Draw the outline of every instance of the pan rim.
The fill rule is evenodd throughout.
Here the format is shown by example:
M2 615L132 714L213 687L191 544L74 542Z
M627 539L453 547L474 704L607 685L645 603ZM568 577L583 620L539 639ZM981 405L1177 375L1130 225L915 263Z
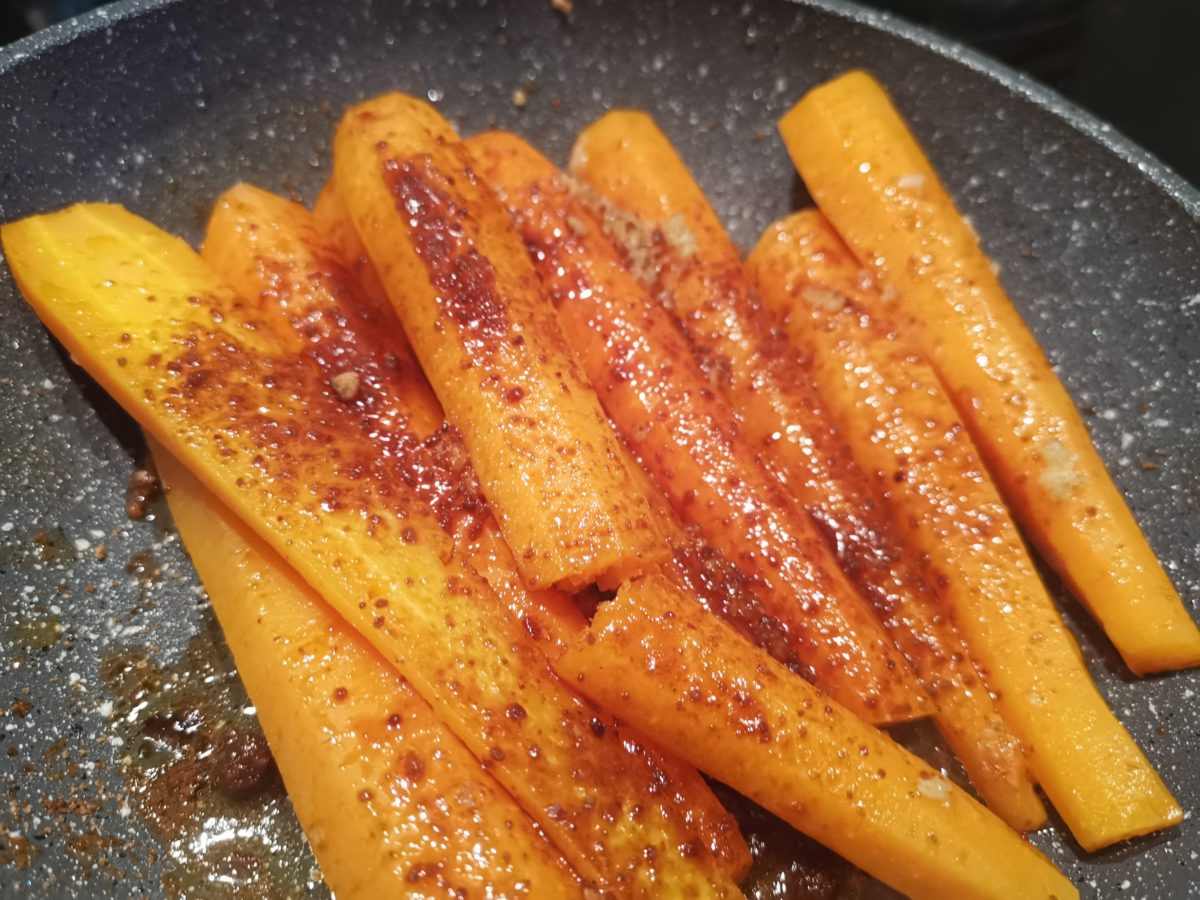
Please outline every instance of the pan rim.
M1136 169L1141 178L1168 196L1194 221L1200 221L1200 190L1151 153L1101 118L1089 112L1050 87L981 52L895 14L865 7L851 0L779 0L798 8L814 9L896 37L974 71L1057 118L1128 165ZM187 0L118 0L116 2L54 24L0 48L0 82L22 67L73 41L146 14L181 4Z

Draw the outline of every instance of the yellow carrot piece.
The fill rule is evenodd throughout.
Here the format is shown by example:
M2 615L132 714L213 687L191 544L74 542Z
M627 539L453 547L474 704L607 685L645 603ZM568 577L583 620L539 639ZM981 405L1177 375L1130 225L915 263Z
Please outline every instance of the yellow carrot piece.
M167 452L155 445L154 457L174 520L203 583L252 701L294 808L328 884L338 897L369 899L425 891L438 894L455 890L511 896L583 896L579 883L546 838L410 686L305 583Z
M615 720L581 699L553 675L541 650L508 615L485 582L453 556L453 544L429 509L407 487L404 459L390 450L389 410L344 396L313 361L295 356L267 318L236 296L187 245L117 206L82 205L3 226L0 236L15 279L34 309L73 355L139 423L276 552L399 671L549 837L580 875L603 889L645 895L664 879L696 892L715 882L720 893L734 891L691 801L708 791L697 776L673 778L662 770L656 753L620 730ZM386 362L372 376L386 379ZM726 836L737 831L726 815Z
M214 206L201 255L242 297L258 301L257 309L265 316L273 312L286 322L286 331L331 380L352 377L361 404L389 405L397 415L391 451L406 456L409 488L432 508L454 542L455 554L486 579L527 631L555 644L587 623L568 597L555 589L528 590L519 578L513 558L483 497L458 431L445 423L442 409L415 360L385 297L370 300L368 287L352 277L340 261L350 242L343 234L350 224L333 220L345 207L328 205L325 225L341 236L338 248L315 216L297 204L250 185L239 184L225 192ZM387 398L377 396L381 384L387 384Z
M625 584L615 600L601 606L589 632L573 644L555 666L584 692L660 738L667 746L895 889L916 898L1074 898L1078 893L1053 865L991 813L920 760L813 688L686 598L678 596L667 583L652 576Z
M642 277L683 326L709 376L738 412L741 445L762 456L797 502L808 511L844 569L876 613L936 703L936 722L989 807L1017 830L1031 830L1045 823L1046 812L1036 793L1018 741L1000 718L964 645L909 555L900 552L900 542L875 492L833 426L811 382L785 340L769 328L738 251L681 157L648 114L620 109L605 115L581 132L572 155L573 171L600 195L606 223L625 242L630 261L648 263Z
M521 242L498 200L471 173L468 154L449 125L428 103L391 93L349 109L336 132L334 153L336 185L447 416L460 429L483 488L526 581L534 588L559 583L574 589L594 582L612 585L666 557L666 548L653 529L646 500L635 493L599 403L571 355Z
M1078 648L1036 572L1018 532L933 370L904 338L866 313L882 304L877 291L864 282L855 259L819 213L808 210L770 227L750 256L749 265L765 305L786 316L787 333L807 354L813 376L861 467L876 478L910 554L927 562L929 581L934 584L983 669L1004 718L1024 743L1036 778L1081 845L1090 850L1178 823L1183 813L1148 760L1108 708L1089 675Z
M872 274L897 295L888 313L908 324L918 345L934 365L1012 510L1043 554L1100 623L1134 674L1141 674L1200 665L1200 633L1105 468L1072 401L1005 292L969 224L963 218L883 89L865 72L851 72L811 91L778 123L788 150L814 199Z

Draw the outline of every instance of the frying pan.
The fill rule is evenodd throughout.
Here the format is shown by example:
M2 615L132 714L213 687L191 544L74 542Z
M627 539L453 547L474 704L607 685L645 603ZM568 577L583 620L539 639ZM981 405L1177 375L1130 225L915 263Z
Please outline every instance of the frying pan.
M895 20L838 2L728 4L579 0L568 17L543 2L371 3L133 0L52 28L0 51L0 221L87 199L116 201L195 242L215 194L239 179L311 200L327 173L331 128L345 104L393 87L430 97L465 133L496 125L518 131L562 161L577 130L610 106L643 107L658 116L743 247L803 197L772 123L807 87L851 67L869 67L889 88L1002 271L1002 279L1086 413L1096 442L1181 591L1194 607L1200 586L1200 196L1149 156L1052 94L995 64ZM254 718L185 555L160 510L135 523L125 517L125 484L140 451L136 431L42 330L0 266L0 774L0 896L322 895L325 891L279 786L266 784L255 799L216 804L172 832L191 787L172 765L201 748L204 715L253 733ZM1200 808L1198 673L1135 681L1078 606L1053 583L1105 695L1188 809ZM1090 897L1198 897L1200 836L1192 818L1168 832L1093 855L1082 854L1058 824L1033 838ZM530 96L522 109L510 101L519 86Z

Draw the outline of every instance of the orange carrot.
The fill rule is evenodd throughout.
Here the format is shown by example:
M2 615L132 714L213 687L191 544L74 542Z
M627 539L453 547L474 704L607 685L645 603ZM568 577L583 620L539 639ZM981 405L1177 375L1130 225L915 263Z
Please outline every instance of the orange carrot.
M848 576L871 603L886 628L936 702L938 724L988 804L1015 828L1028 831L1045 823L1045 811L1036 794L1018 741L1001 719L958 635L942 614L930 588L905 554L876 494L834 428L807 376L783 336L766 327L761 305L744 273L741 256L684 163L649 115L618 110L603 117L580 134L572 157L576 173L599 193L609 228L624 236L631 258L651 261L644 272L647 284L679 318L708 373L737 411L743 442L764 459L820 528Z
M329 885L339 897L368 899L425 890L439 893L459 890L582 896L580 885L546 838L410 686L279 558L227 510L170 454L155 445L154 457L174 520L201 577L258 716L293 806Z
M561 653L566 637L580 633L587 621L569 597L553 588L529 590L517 575L516 563L476 485L475 474L454 428L445 424L440 407L403 345L394 342L396 325L391 312L360 301L353 282L332 258L333 250L317 233L315 218L298 205L249 185L238 185L218 198L202 251L214 268L229 276L242 296L252 296L287 313L294 331L305 336L309 356L326 374L336 371L347 358L365 360L369 372L372 360L383 360L390 377L375 379L379 394L360 397L363 408L387 410L377 421L396 420L390 448L404 461L402 472L407 485L432 508L455 543L455 555L484 577L521 626L522 631L550 657ZM723 875L737 876L749 865L748 851L725 812L689 767L646 746L649 762L678 786L705 845L713 849ZM624 728L625 738L644 743L632 728Z
M733 787L899 891L916 898L1075 898L1079 894L1053 865L974 800L879 731L869 727L749 643L737 639L727 626L653 576L625 584L616 599L601 606L587 635L579 638L555 666L584 692L647 729L709 774Z
M334 259L334 251L317 232L315 217L300 206L249 185L237 185L217 200L201 255L245 297L254 297L288 315L293 333L303 336L309 357L326 373L336 372L348 360L355 361L355 371L371 372L373 360L384 360L384 372L373 379L379 396L362 398L363 405L382 410L380 425L385 417L396 422L391 437L392 453L402 459L406 484L431 507L454 541L455 555L484 576L515 617L524 633L550 656L558 655L566 638L582 630L587 622L568 596L554 589L528 590L516 573L515 562L478 490L475 475L456 430L442 422L441 409L403 342L398 343L392 313L360 299L353 280ZM729 873L738 873L746 865L741 843L723 835L729 820L705 788L688 797L706 844L723 847ZM651 750L651 762L682 785L697 784L694 771Z
M684 768L678 780L657 764L661 757L558 680L530 636L511 619L486 583L453 556L453 545L430 510L407 488L403 458L389 451L386 422L386 362L360 383L360 395L347 400L311 360L295 357L269 321L240 300L187 245L116 206L85 205L3 226L0 236L15 279L37 312L81 364L158 440L386 657L543 830L581 876L602 888L647 896L664 880L697 890L714 883L719 894L735 891L721 851L738 840L735 826L693 770ZM715 847L704 839L708 833L724 834L727 844ZM712 814L711 829L697 820Z
M1090 850L1177 823L1182 811L1144 755L1107 707L1090 678L1079 651L1038 576L1018 532L932 369L909 343L866 312L879 307L878 291L864 282L856 260L818 212L795 214L767 231L748 262L764 301L772 310L787 314L788 335L807 352L812 372L859 464L877 479L911 555L922 560L998 698L1000 712L1027 747L1035 776L1081 845Z
M874 722L898 721L926 712L926 698L859 595L846 580L818 533L801 511L792 508L778 486L737 439L732 413L715 395L671 318L648 298L622 264L596 217L573 193L553 165L518 137L490 132L467 140L478 172L506 201L558 312L564 330L617 430L682 518L696 524L707 539L766 588L761 594L768 616L757 624L759 642L858 714Z
M882 88L867 73L851 72L808 93L779 123L786 145L813 197L873 275L898 297L888 315L901 318L938 373L1014 513L1043 554L1102 625L1130 668L1139 674L1200 665L1200 633L1109 476L1072 401L1001 286L971 227L963 218Z
M634 493L599 404L571 355L551 307L545 302L528 257L498 200L474 179L467 154L448 123L427 103L392 93L351 108L338 127L334 151L337 188L448 417L461 431L481 484L527 582L534 588L559 583L573 589L597 581L607 585L652 566L667 553L652 527L646 501Z
M354 227L345 204L337 190L334 181L329 179L319 194L313 210L317 228L329 243L344 265L352 271L362 287L366 298L383 309L391 310L386 291L376 269L371 262L366 248Z

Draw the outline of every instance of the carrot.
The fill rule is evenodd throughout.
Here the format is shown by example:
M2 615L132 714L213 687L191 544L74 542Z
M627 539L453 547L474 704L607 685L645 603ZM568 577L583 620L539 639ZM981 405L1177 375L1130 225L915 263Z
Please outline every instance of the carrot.
M574 678L581 690L648 730L713 777L725 782L892 887L914 898L1074 898L1078 893L1053 865L978 803L882 733L865 724L747 642L737 640L727 626L653 576L624 584L616 599L601 606L588 633L577 640L555 666L564 676Z
M313 209L317 227L344 265L351 270L361 285L366 299L384 309L391 310L386 291L352 222L347 208L331 178L321 190Z
M545 837L404 679L273 552L229 512L170 454L156 446L154 453L172 515L205 586L259 718L291 801L329 886L339 897L362 898L407 894L413 890L582 895L580 884Z
M526 581L534 588L559 583L572 590L596 581L609 586L665 557L665 547L652 528L646 501L634 493L599 404L569 352L551 307L545 303L529 259L497 199L474 179L467 154L448 123L428 104L400 94L389 94L350 108L337 129L334 154L337 187L451 423L459 427L480 481Z
M796 214L767 230L748 262L766 305L785 314L789 337L806 351L813 373L861 467L876 477L911 555L928 563L928 573L983 669L1005 719L1031 752L1030 764L1037 779L1081 845L1090 850L1177 823L1182 811L1144 755L1107 707L1090 678L1078 648L1038 576L1016 528L933 370L907 341L866 312L881 307L877 290L863 282L858 263L818 212Z
M851 72L808 93L779 123L786 145L810 192L858 257L897 298L890 315L901 318L935 368L1011 508L1042 553L1101 624L1133 673L1141 674L1200 665L1200 633L1109 476L1072 401L1001 286L970 225L963 218L882 88L864 72Z
M566 637L583 629L587 622L568 596L552 588L535 591L526 588L516 572L515 561L478 489L477 480L456 429L444 423L441 408L398 332L391 311L365 300L318 231L315 217L299 205L244 183L231 189L217 199L201 255L245 297L258 297L262 304L286 314L293 333L302 337L309 357L329 378L349 362L353 371L362 371L380 394L359 401L379 411L379 428L385 418L395 422L390 442L393 453L403 458L406 484L431 507L454 542L455 555L484 577L519 623L524 633L550 656L558 655ZM707 790L691 791L697 822L708 846L726 846L721 861L732 874L746 866L741 843L723 835L729 820ZM696 774L653 750L651 762L681 784L696 784ZM379 359L384 361L384 372L368 376Z
M455 554L484 577L527 631L539 636L551 653L564 637L585 627L584 617L565 594L551 588L535 591L527 589L517 574L515 561L483 497L458 431L445 423L442 409L415 360L386 299L370 300L367 287L345 270L338 250L315 216L301 206L250 185L240 184L226 191L215 203L201 255L244 298L257 298L260 313L276 315L287 324L283 330L330 379L353 377L363 391L362 402L382 406L379 428L392 421L391 452L404 456L407 484L434 512L454 542ZM368 398L367 387L387 386L386 403Z
M360 383L361 398L344 399L317 365L293 355L267 319L233 293L187 245L116 206L84 205L3 226L0 235L15 279L38 314L80 363L174 456L278 554L397 669L540 827L583 878L605 889L645 895L664 880L698 891L713 882L725 894L735 890L719 858L723 848L704 842L710 830L736 846L738 837L731 819L701 827L696 818L724 813L690 768L677 780L656 764L657 754L554 677L541 650L506 612L485 582L453 556L453 544L432 513L407 487L403 459L392 453L373 398L384 398L385 364Z
M860 715L875 723L904 720L926 712L926 698L866 604L844 577L818 533L802 512L792 508L780 489L738 440L731 410L716 397L671 318L645 295L603 233L601 223L572 192L555 167L528 144L513 135L495 132L468 139L476 171L506 202L558 313L563 329L619 433L681 517L697 526L704 537L766 588L761 594L766 614L756 624L758 642Z
M882 623L936 702L936 721L986 802L1017 830L1030 830L1045 823L1045 811L1036 794L1018 741L1000 718L964 645L910 559L905 555L876 494L831 423L811 382L783 337L765 326L761 305L744 272L741 257L686 165L650 117L641 113L617 111L604 116L581 133L573 154L574 170L600 194L610 228L641 239L628 250L632 258L653 260L646 272L646 283L679 318L707 371L737 412L744 445L761 455L819 527L849 578L872 604ZM630 216L644 227L629 227Z

